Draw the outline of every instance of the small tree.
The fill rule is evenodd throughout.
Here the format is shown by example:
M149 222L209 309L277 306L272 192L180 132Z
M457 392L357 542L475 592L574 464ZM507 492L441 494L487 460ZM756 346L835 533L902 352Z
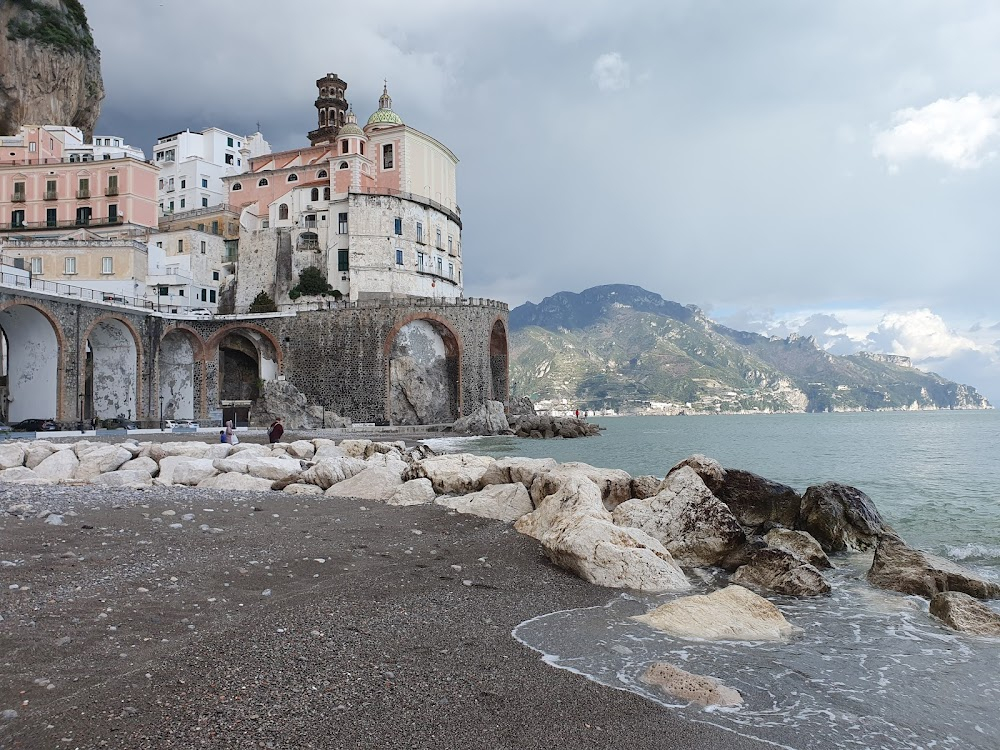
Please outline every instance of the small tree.
M255 298L251 304L249 310L252 313L262 313L277 312L277 307L274 301L263 289Z
M299 275L299 282L293 291L297 291L300 295L317 295L330 293L333 290L322 271L317 266L311 266L302 270Z

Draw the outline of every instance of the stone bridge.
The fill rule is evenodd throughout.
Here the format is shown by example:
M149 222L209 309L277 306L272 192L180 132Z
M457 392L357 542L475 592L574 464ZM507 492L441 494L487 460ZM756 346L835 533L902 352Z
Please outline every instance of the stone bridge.
M309 401L357 421L414 424L449 421L474 410L487 399L506 400L508 388L507 304L485 299L420 299L301 303L279 313L202 318L161 313L112 302L104 303L34 290L0 287L0 328L4 342L0 382L0 415L11 423L28 418L52 418L65 423L120 417L150 422L166 419L216 420L225 405L254 403L266 381L288 381L306 395Z

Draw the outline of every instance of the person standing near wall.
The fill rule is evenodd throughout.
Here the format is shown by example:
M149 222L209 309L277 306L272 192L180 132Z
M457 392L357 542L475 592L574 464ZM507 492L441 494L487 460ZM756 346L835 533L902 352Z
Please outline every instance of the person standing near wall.
M277 417L268 430L267 434L268 434L269 443L277 443L282 436L284 430L281 417Z

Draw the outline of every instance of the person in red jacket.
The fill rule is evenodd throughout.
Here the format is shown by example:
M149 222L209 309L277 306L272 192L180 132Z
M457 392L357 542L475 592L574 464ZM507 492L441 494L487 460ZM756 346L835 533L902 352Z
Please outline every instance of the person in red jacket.
M283 435L284 428L283 427L281 418L279 416L272 424L268 430L267 434L268 434L269 443L277 443Z

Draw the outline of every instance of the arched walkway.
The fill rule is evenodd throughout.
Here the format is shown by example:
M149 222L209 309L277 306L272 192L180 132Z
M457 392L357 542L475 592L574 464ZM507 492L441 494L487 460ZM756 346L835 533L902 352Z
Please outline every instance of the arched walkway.
M404 323L392 337L389 352L389 382L388 417L392 424L434 424L454 421L460 414L460 384L461 376L460 343L453 331L441 322L431 318L420 318Z
M502 320L498 319L493 324L490 337L490 399L506 403L509 395L509 361L507 332Z
M5 340L1 372L3 381L0 396L1 416L11 423L31 418L47 419L62 416L58 409L60 378L60 343L55 324L35 306L15 304L0 311L0 328Z
M154 406L162 406L162 419L193 419L196 415L196 383L198 379L198 371L201 366L201 342L193 332L183 329L173 329L164 336L160 343L158 363L160 405Z
M84 419L139 418L137 384L139 370L139 349L136 336L130 327L120 319L108 317L95 322L87 337L86 348L86 374L84 396Z

